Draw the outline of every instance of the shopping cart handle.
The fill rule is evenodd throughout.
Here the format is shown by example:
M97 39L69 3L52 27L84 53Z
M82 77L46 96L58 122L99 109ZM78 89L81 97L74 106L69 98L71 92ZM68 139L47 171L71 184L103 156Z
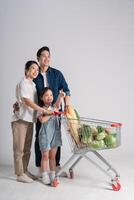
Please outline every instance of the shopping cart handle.
M59 115L65 115L65 112L63 111L54 111L52 115L56 116Z
M115 123L111 124L111 127L121 127L123 125L120 123Z

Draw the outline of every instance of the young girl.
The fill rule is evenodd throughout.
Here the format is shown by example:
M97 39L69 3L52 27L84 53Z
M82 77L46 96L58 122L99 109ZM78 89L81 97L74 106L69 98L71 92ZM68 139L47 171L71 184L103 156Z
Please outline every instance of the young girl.
M55 187L56 187L59 182L56 177L55 175L55 171L56 167L55 159L57 148L58 147L62 145L61 137L61 133L59 117L58 116L54 116L40 115L39 118L40 122L42 123L41 128L39 134L39 143L42 156L41 163L42 182L45 184L50 184ZM51 89L47 87L42 91L41 96L41 100L42 100L44 104L44 108L51 111L58 111L60 107L63 97L64 99L65 93L63 92L60 93L56 102L53 106L52 104L53 100L53 94ZM49 161L50 175L48 172L48 160Z
M39 69L38 65L36 61L28 61L25 65L25 77L21 80L19 84L17 84L16 91L16 96L19 108L18 111L15 111L11 125L12 126L13 140L14 161L15 174L17 175L17 181L28 183L32 182L33 175L27 170L30 157L30 152L32 140L33 132L33 122L34 124L36 118L36 114L35 111L37 111L41 113L44 112L49 112L44 109L45 108L39 107L36 103L35 105L36 99L36 90L35 85L32 78L36 78L38 74L39 70Z

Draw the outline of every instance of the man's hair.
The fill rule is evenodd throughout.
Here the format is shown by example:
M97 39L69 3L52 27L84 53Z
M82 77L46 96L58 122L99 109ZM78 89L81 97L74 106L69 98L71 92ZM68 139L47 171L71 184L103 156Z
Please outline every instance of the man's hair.
M46 46L43 47L38 50L36 56L37 54L37 58L39 58L40 57L42 52L44 51L48 51L50 55L50 51L48 47Z

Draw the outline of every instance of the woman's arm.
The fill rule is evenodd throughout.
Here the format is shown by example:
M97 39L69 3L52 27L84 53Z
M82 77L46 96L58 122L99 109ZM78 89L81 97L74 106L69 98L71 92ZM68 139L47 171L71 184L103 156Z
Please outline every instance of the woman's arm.
M52 114L52 111L48 110L45 109L41 107L36 104L31 100L28 98L22 98L22 102L27 106L28 106L37 111L40 113Z

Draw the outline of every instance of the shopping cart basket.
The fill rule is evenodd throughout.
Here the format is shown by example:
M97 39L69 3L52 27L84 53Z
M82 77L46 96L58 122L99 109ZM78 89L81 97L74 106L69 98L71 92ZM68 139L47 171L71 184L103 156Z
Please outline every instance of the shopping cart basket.
M121 186L120 182L119 181L119 175L115 169L112 166L103 156L98 153L98 150L108 149L112 149L117 147L120 146L121 140L121 123L107 121L95 119L85 118L73 119L69 119L63 115L62 120L62 124L63 124L68 137L70 146L73 154L57 174L58 177L68 166L69 168L70 178L74 178L74 174L73 169L77 164L83 157L85 158L97 167L108 176L111 178L111 185L113 190L116 191L120 190ZM92 152L102 163L108 167L106 170L86 154L90 152Z

